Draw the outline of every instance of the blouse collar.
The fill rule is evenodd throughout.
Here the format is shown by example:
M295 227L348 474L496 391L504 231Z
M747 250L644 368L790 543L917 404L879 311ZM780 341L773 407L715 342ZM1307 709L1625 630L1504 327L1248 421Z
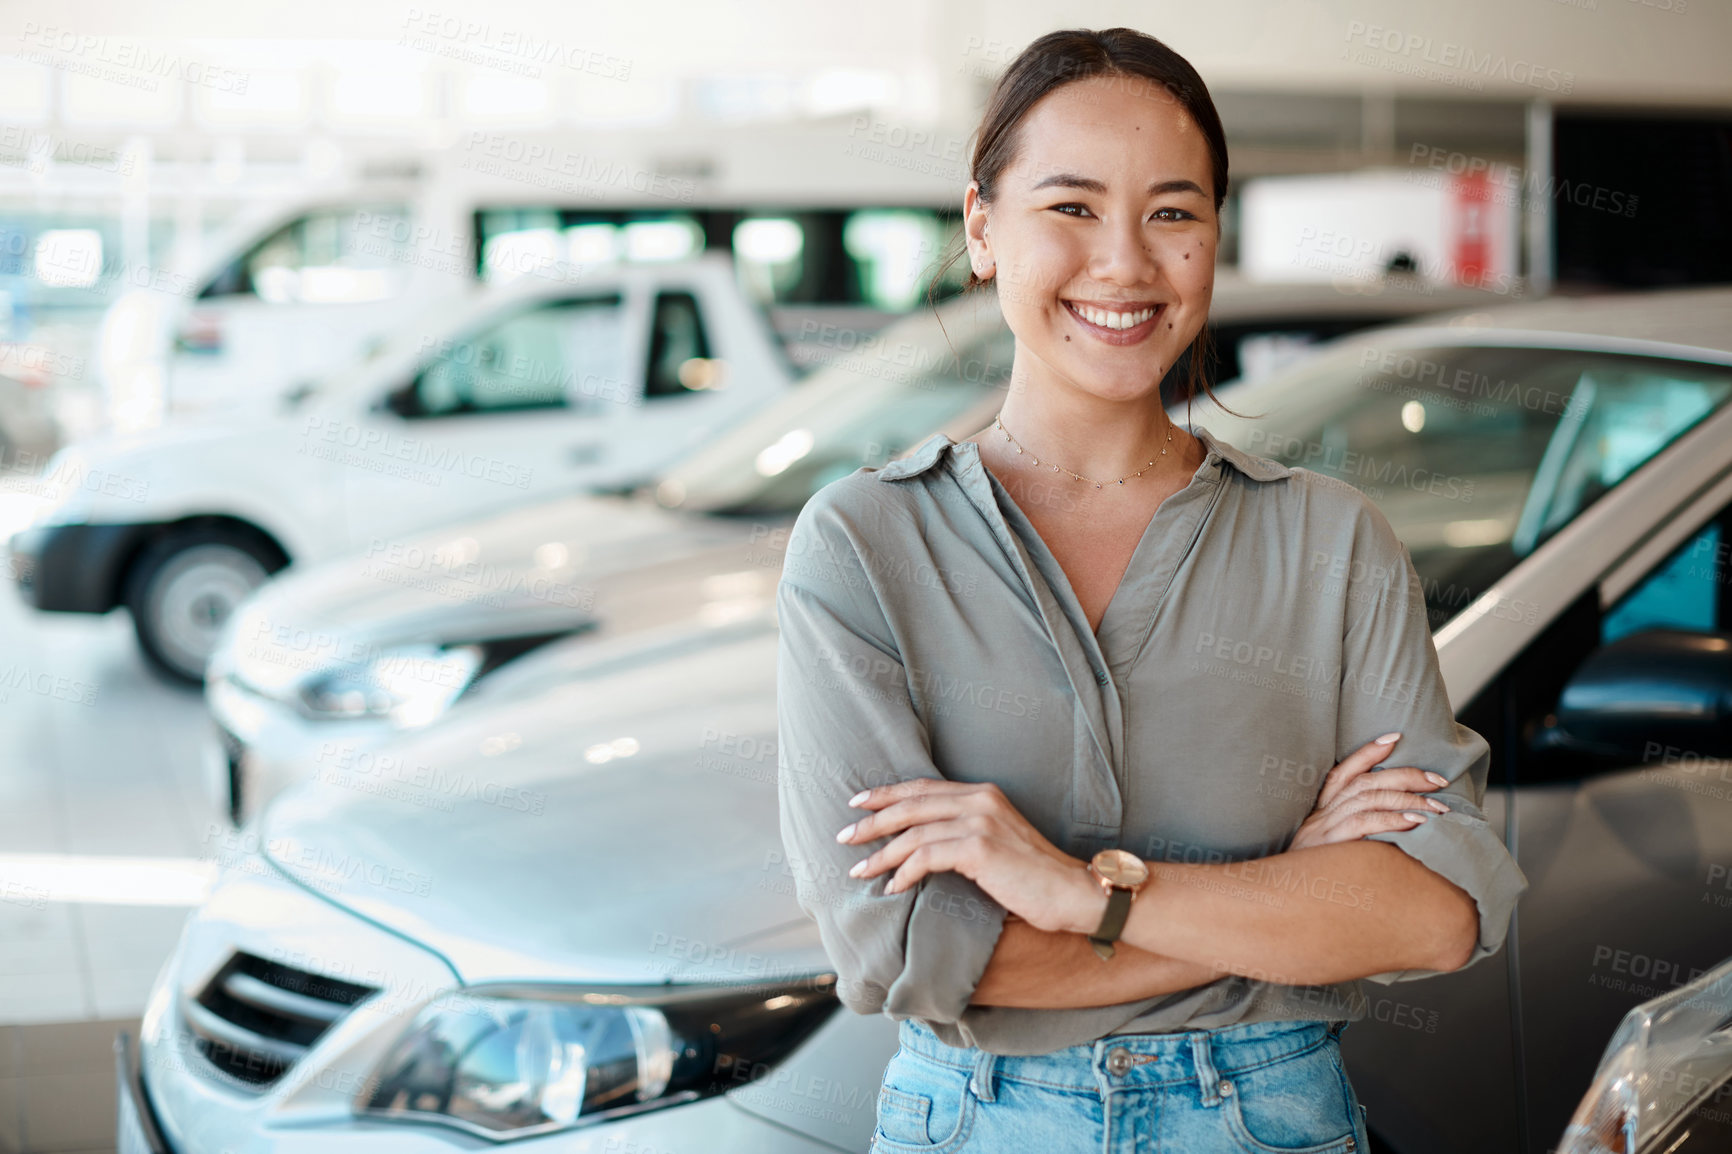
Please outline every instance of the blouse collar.
M1180 426L1187 428L1204 446L1206 453L1203 469L1215 469L1223 461L1249 479L1260 483L1291 477L1292 469L1273 460L1252 454L1219 440L1206 429L1198 426ZM949 452L979 452L972 442L954 442L945 433L936 433L902 456L875 470L876 478L882 481L903 480L923 474L933 467Z

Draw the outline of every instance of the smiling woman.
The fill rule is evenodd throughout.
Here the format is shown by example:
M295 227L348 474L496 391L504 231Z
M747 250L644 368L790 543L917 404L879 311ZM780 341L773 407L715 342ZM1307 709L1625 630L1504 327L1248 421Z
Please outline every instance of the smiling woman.
M848 1007L901 1020L901 1047L883 1074L874 1150L1356 1150L1369 1142L1363 1115L1339 1057L1339 1033L1366 1010L1359 979L1392 982L1461 968L1497 951L1525 880L1482 812L1489 747L1454 719L1437 664L1418 575L1385 517L1356 488L1249 453L1168 419L1159 385L1207 321L1228 169L1224 135L1205 86L1190 65L1154 38L1124 28L1054 32L1032 43L999 79L979 133L963 210L971 288L991 284L1016 344L1010 384L996 421L959 443L939 433L904 458L833 481L810 500L791 531L781 586L778 700L782 765L824 768L782 779L782 830L804 908L816 918ZM1305 766L1308 790L1276 783L1279 766ZM1347 576L1337 583L1306 581L1321 557ZM958 573L960 583L917 582L913 572Z

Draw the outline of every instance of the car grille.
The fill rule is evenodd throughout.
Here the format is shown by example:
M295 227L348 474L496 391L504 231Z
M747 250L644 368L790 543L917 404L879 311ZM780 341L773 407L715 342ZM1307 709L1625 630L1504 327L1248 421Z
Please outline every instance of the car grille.
M195 1049L218 1071L257 1088L273 1083L340 1018L377 988L331 978L237 951L195 997L181 999L182 1016L191 1032Z

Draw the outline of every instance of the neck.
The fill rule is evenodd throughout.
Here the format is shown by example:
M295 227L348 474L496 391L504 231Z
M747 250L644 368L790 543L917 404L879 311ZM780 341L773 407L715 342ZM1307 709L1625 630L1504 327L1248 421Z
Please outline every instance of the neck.
M1012 391L1001 408L999 420L1026 457L1038 458L1042 467L1054 466L1105 483L1143 471L1145 478L1190 460L1190 436L1174 427L1161 407L1157 393L1136 401L1114 402L1088 395L1056 396L1045 390ZM996 429L992 431L1010 456L1018 456L1016 449Z

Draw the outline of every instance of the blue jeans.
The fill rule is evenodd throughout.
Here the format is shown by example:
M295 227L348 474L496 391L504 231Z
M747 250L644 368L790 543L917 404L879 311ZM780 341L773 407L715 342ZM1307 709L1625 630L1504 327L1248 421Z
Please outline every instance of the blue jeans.
M1368 1148L1364 1114L1342 1065L1338 1040L1347 1022L1267 1022L1183 1033L1108 1036L1096 1042L1033 1056L1002 1056L944 1045L923 1023L900 1022L900 1047L886 1067L878 1101L872 1154L907 1154L957 1151L1122 1154L1235 1152L1239 1154L1348 1154Z

